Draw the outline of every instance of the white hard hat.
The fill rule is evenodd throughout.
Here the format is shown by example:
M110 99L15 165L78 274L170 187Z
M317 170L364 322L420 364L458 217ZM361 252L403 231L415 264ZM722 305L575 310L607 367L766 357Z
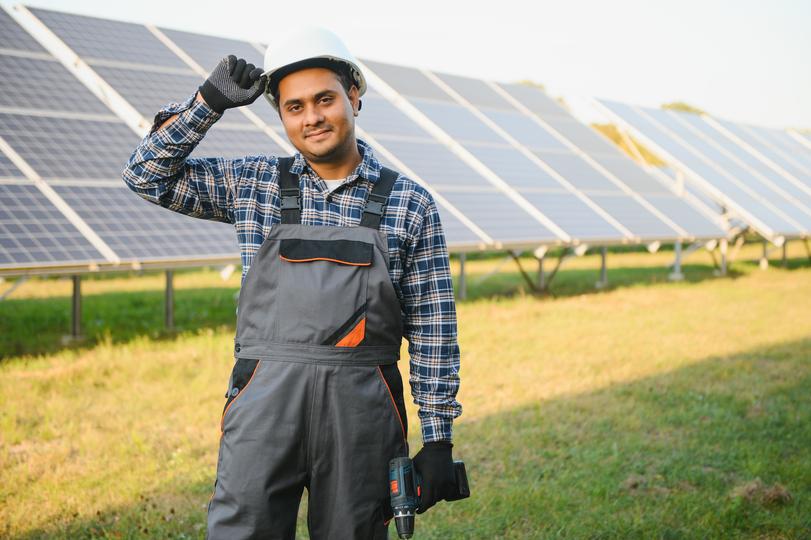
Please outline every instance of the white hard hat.
M264 94L273 107L278 109L273 96L280 80L286 75L295 71L309 67L323 67L334 70L343 69L348 73L359 91L359 96L366 92L366 81L354 57L338 36L328 30L318 27L301 27L287 33L269 45L264 58L264 76L267 76L267 83Z

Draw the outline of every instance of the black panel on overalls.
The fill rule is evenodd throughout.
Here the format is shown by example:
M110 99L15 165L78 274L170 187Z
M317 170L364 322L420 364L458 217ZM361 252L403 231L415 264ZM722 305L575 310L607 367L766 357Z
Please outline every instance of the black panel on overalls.
M393 457L407 455L407 427L402 380L397 366L402 335L401 307L389 274L389 254L386 233L377 230L397 173L384 168L367 199L359 227L308 226L300 223L300 179L290 172L292 159L279 159L282 221L273 226L254 258L240 291L235 342L235 363L226 396L215 486L208 508L208 538L230 540L248 538L294 539L299 502L304 488L308 489L308 527L312 539L386 539L390 510L388 490L388 462Z

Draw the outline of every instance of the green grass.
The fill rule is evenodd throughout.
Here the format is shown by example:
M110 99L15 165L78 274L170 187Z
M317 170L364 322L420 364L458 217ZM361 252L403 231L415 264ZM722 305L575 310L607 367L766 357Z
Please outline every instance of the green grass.
M551 296L533 297L512 265L482 282L476 281L498 265L499 258L468 261L469 300L458 303L464 415L455 423L455 457L466 460L473 498L439 505L417 519L417 539L557 538L811 538L811 293L811 267L802 249L792 248L789 267L761 271L748 259L734 264L731 278L714 278L708 257L697 252L686 261L687 282L667 282L669 254L611 253L608 290L595 291L598 257L590 256L567 261L553 283ZM102 276L83 283L84 342L63 345L59 339L68 329L70 282L33 279L0 304L0 486L0 538L203 538L206 503L212 487L224 390L231 367L234 298L239 275L222 282L214 271L179 271L176 277L176 334L162 331L162 275ZM415 408L409 403L410 434L419 433ZM741 253L750 259L758 253L755 245Z

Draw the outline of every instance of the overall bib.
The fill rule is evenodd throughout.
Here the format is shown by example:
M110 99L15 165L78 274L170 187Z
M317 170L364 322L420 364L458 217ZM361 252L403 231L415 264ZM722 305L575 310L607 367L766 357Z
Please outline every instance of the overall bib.
M299 179L289 171L292 159L279 159L282 222L273 226L255 256L240 291L235 342L235 362L224 409L215 487L208 507L208 539L231 540L247 538L293 539L302 488L308 489L308 526L312 540L388 539L387 526L391 515L388 486L388 460L408 454L402 378L397 367L402 335L401 307L389 274L388 236L377 229L397 173L384 168L368 197L359 227L310 226L301 224Z

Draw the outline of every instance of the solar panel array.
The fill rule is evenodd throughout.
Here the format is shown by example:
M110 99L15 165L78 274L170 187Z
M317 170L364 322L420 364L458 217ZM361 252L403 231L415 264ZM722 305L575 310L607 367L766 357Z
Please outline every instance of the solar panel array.
M617 121L626 125L642 140L685 172L688 179L765 236L772 239L807 236L811 230L811 192L801 174L796 176L785 170L781 171L781 166L797 172L790 149L779 145L789 145L790 136L786 133L764 128L754 128L688 113L639 107L606 100L598 101Z
M708 198L770 235L803 236L811 229L811 156L802 142L784 132L681 115L605 102L606 107L662 150L689 180L687 189L697 195L685 199L665 176L640 167L603 137L581 123L541 90L367 61L371 84L357 125L385 164L401 169L434 192L451 249L488 246L520 247L544 244L597 244L718 238L725 236L724 223L703 200ZM0 269L53 263L35 249L34 240L43 234L34 217L40 215L63 240L47 256L74 263L111 262L97 248L107 248L121 261L145 262L236 257L235 235L229 226L181 216L144 202L124 187L119 175L139 136L55 58L10 17L0 11L0 72L4 91L0 93L0 134L15 156L0 153L2 212L0 216ZM264 47L247 42L33 8L29 11L149 122L161 105L188 98L223 55L234 54L261 66ZM191 155L234 157L256 154L287 155L283 129L275 111L262 98L244 111L227 111ZM23 160L39 179L23 174L16 161ZM66 207L77 214L83 226L78 228ZM92 229L99 239L87 238L83 227ZM44 192L36 182L50 186Z
M30 171L26 176L5 151L0 160L1 199L0 216L0 270L40 267L57 269L91 265L104 266L130 262L145 263L204 257L223 258L236 256L236 244L232 227L170 213L135 196L123 184L120 178L124 164L140 138L54 57L37 42L4 11L0 11L0 29L2 33L0 112L0 135L18 160L22 160ZM104 43L96 44L102 56L108 49ZM97 236L92 238L82 231L89 229Z

